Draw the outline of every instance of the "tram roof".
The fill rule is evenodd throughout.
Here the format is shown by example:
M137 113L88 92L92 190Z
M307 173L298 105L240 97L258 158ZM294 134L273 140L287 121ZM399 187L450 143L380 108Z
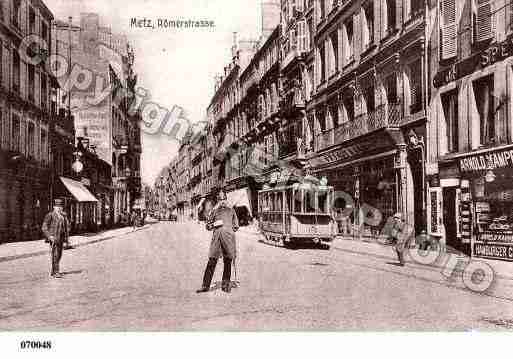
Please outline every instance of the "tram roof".
M292 185L276 187L272 188L259 190L258 193L271 192L277 192L289 189L293 189L298 187L298 184L290 184ZM331 186L323 186L324 188L328 189L332 189L335 187Z

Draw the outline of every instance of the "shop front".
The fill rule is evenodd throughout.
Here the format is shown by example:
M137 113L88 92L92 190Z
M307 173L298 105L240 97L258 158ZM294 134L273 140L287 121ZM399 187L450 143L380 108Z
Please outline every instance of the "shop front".
M401 207L398 201L398 170L395 166L395 158L397 154L394 150L393 153L388 153L351 163L345 163L333 168L318 172L319 176L327 178L329 185L334 187L335 193L335 199L333 205L333 211L337 221L340 235L350 235L375 236L379 234L386 222L386 218L392 217L395 212ZM375 218L368 218L369 215Z
M455 212L454 228L446 228L448 243L453 243L463 249L466 253L476 257L509 261L513 261L513 145L506 145L501 147L483 150L456 156L447 161L453 166L457 166L460 178L458 185L453 187L455 195L450 196L448 190L444 190L444 215L450 215L449 209L454 208Z
M325 177L329 186L333 186L335 193L333 204L333 212L338 224L339 235L356 238L375 237L380 234L388 218L392 217L397 212L401 212L406 223L417 230L424 224L418 219L422 213L422 208L416 204L422 204L422 189L416 190L416 181L421 181L415 170L413 163L417 162L418 158L408 149L402 131L398 129L388 129L366 138L361 138L353 143L336 147L315 156L309 160L312 173L319 178Z
M60 177L64 190L56 194L60 197L63 197L65 201L65 205L64 209L67 214L70 221L71 229L71 233L73 234L97 230L97 218L99 214L98 201L94 195L80 182L64 177Z

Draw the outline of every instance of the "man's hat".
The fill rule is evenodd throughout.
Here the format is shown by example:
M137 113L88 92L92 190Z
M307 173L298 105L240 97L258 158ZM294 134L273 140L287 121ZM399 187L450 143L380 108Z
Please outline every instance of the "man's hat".
M402 217L402 213L398 212L396 213L395 213L393 217L396 219L400 219L401 221Z
M54 206L58 206L62 207L64 203L63 199L57 198L58 199L54 199Z

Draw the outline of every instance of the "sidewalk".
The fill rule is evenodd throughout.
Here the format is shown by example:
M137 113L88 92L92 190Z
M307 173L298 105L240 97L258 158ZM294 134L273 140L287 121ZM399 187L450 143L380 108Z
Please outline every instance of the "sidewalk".
M339 236L332 244L332 250L340 251L357 255L372 257L388 262L397 263L397 258L393 246L380 244L376 241L355 239L352 237L343 237ZM471 259L467 256L462 254L441 253L435 263L428 265L416 262L412 259L410 255L406 255L406 265L409 265L421 268L437 268L441 271L450 266L447 265L449 259L459 263L454 269L455 273L461 273ZM513 280L513 262L509 262L498 260L493 260L481 258L473 258L472 262L477 261L486 263L492 268L497 278ZM250 226L240 227L239 232L244 233L249 235L260 236L260 232L255 224ZM436 257L436 253L431 254Z
M49 245L42 240L35 241L8 243L4 243L0 245L0 263L20 259L49 254ZM109 230L96 233L83 234L83 235L70 236L70 244L75 248L104 241L132 232L134 228L130 227L126 227ZM142 230L150 226L146 224L142 227L138 227L136 231Z

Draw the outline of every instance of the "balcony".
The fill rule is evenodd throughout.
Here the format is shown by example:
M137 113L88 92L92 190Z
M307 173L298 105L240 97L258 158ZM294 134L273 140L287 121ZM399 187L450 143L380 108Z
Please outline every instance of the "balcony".
M375 111L357 116L353 121L346 122L333 129L324 132L318 135L316 146L317 150L321 150L331 146L337 144L362 136L377 130L385 128L390 126L394 127L400 125L403 118L402 113L402 103L393 103L395 104L382 105L378 106Z
M300 54L297 48L297 46L293 45L291 46L284 46L284 53L286 54L282 62L282 67L283 69L293 62L296 58L300 56Z
M305 106L305 101L302 94L301 88L299 86L295 86L290 89L285 93L280 101L280 106L283 110L288 111L292 111L296 109L303 109Z
M281 158L288 157L294 155L297 151L297 142L295 141L288 141L279 146L279 157Z

